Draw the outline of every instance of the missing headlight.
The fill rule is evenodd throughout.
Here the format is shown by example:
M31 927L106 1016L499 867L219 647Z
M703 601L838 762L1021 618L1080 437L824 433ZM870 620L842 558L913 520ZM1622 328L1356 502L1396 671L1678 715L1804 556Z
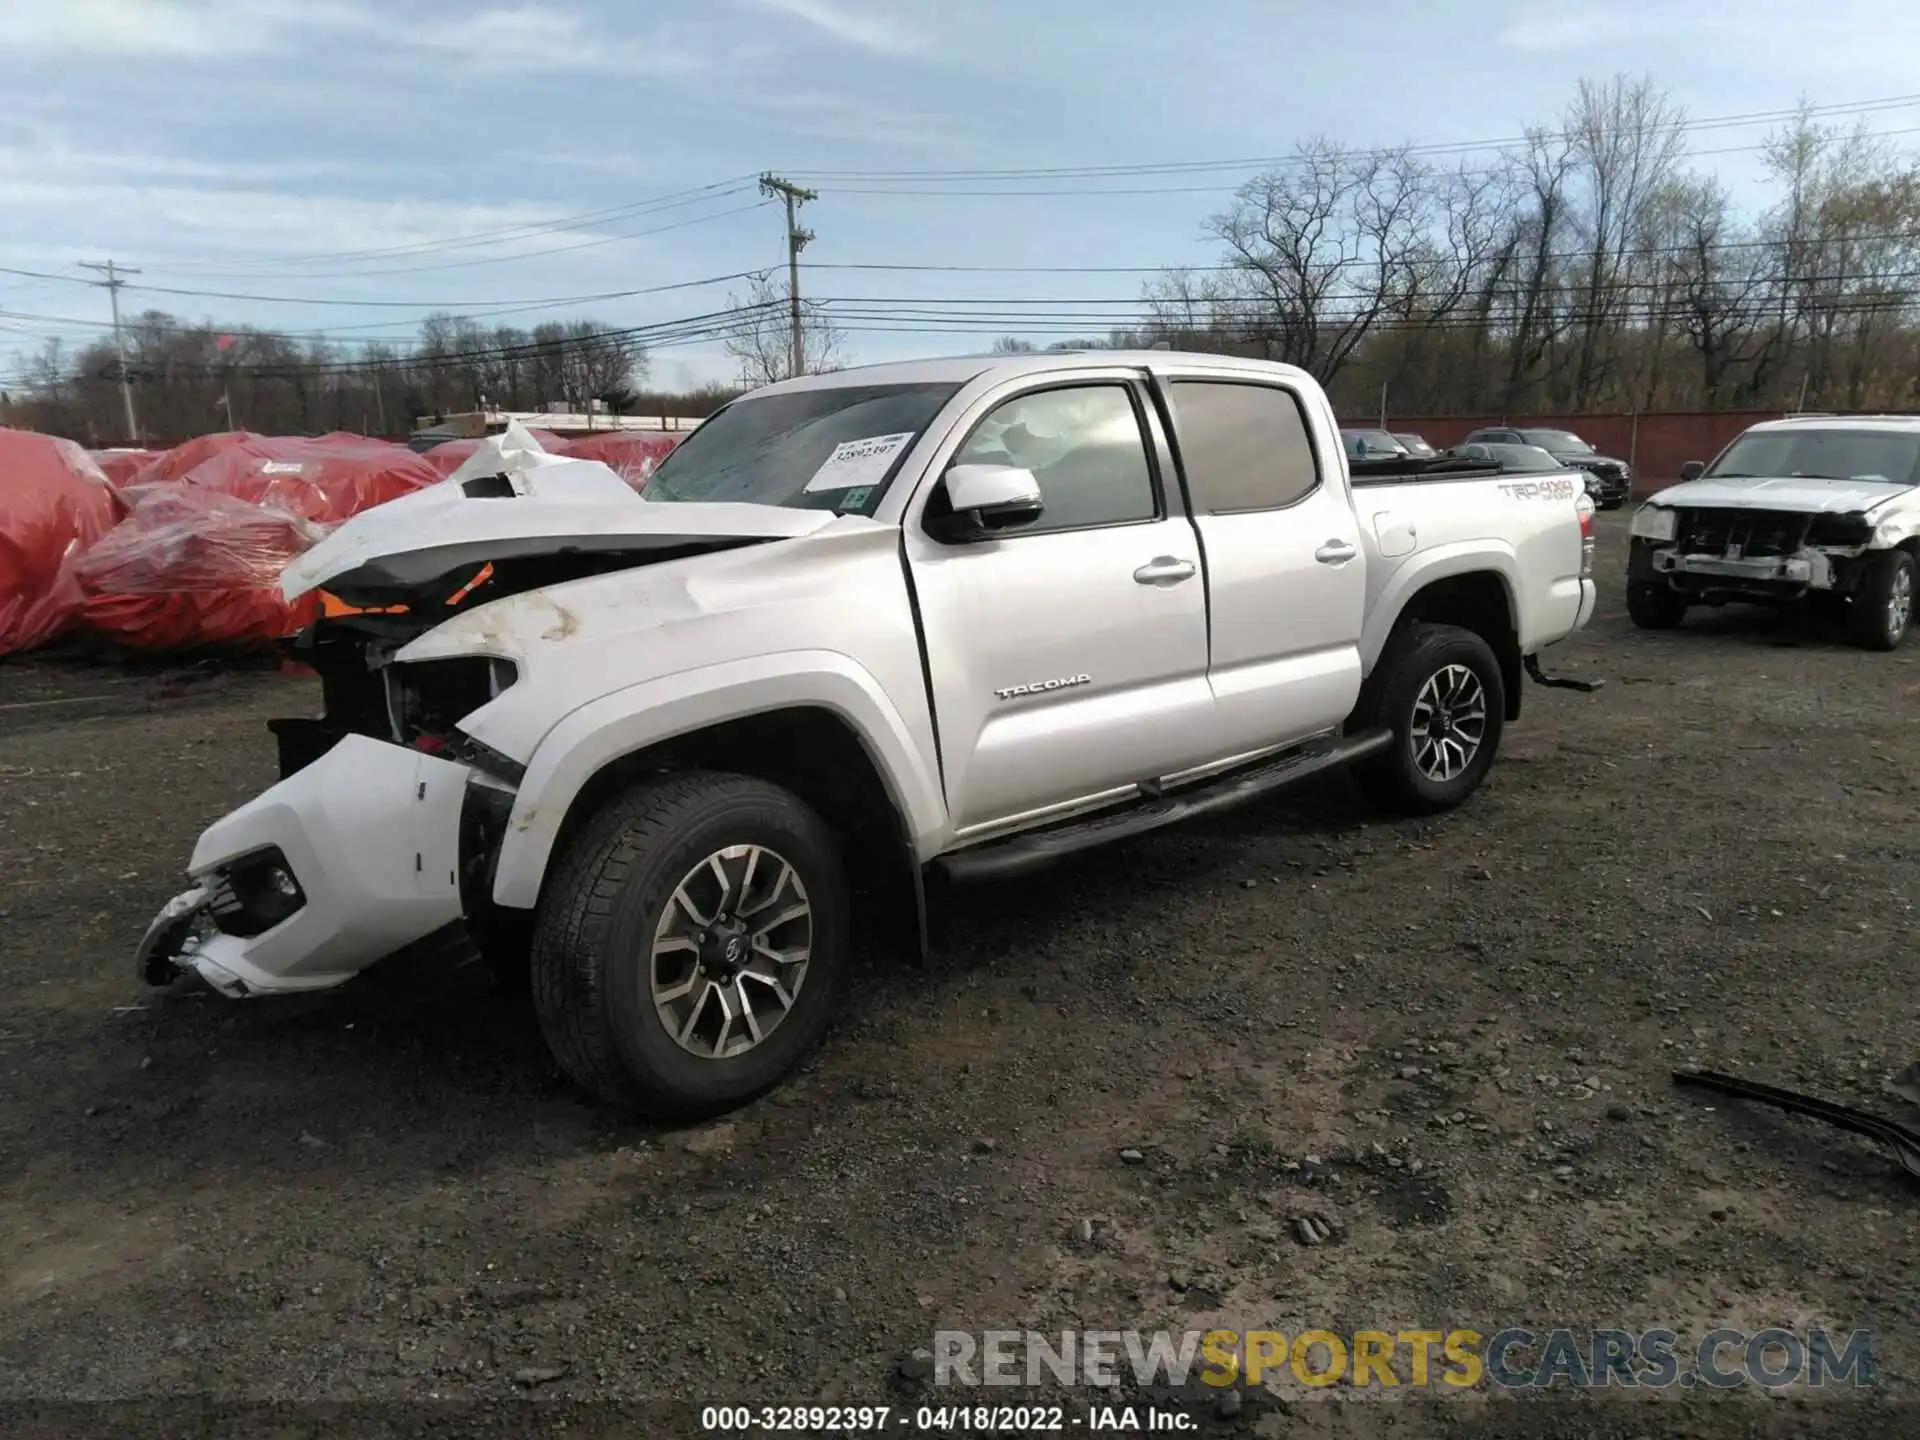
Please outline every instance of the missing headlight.
M306 904L306 897L283 852L273 846L234 859L219 873L209 903L209 911L218 927L226 934L247 938L263 934L297 913Z
M517 681L517 670L511 662L493 657L475 656L390 664L385 671L389 717L396 742L421 748L439 748L462 719L479 709Z

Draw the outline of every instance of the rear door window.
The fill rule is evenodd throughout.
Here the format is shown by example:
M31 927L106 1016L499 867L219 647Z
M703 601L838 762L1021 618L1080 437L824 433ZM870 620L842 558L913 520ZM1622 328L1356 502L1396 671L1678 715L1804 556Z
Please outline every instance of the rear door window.
M1198 514L1224 514L1280 508L1293 504L1317 488L1320 476L1306 421L1295 396L1275 386L1225 381L1180 379L1170 384L1177 438L1193 506Z

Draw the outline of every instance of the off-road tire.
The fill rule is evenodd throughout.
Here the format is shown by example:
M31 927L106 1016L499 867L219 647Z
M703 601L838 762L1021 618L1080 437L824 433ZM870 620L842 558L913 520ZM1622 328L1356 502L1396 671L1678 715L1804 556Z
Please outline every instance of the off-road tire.
M1347 730L1351 733L1384 726L1394 733L1389 748L1355 766L1354 777L1373 803L1398 814L1433 814L1459 806L1477 789L1495 758L1504 726L1506 702L1503 672L1489 643L1476 632L1453 626L1418 622L1402 627L1391 637L1365 687ZM1413 723L1416 704L1430 680L1455 665L1465 666L1478 681L1484 696L1485 724L1477 750L1461 773L1441 781L1425 773L1417 762Z
M1630 582L1627 587L1627 606L1630 619L1639 629L1670 630L1680 626L1689 607L1688 599L1663 582Z
M821 1038L832 1015L834 990L848 960L847 884L837 846L826 824L796 796L759 778L709 772L693 772L648 779L608 801L579 828L556 861L541 899L531 954L532 995L542 1032L558 1064L579 1084L605 1101L663 1120L694 1120L730 1110L777 1084ZM676 887L703 858L734 844L760 844L776 850L797 872L813 908L811 956L792 1009L762 1041L744 1053L713 1060L683 1050L662 1024L652 1004L649 978L654 930Z
M1852 603L1850 620L1854 638L1864 648L1879 651L1890 651L1900 648L1911 629L1916 592L1920 587L1920 571L1911 552L1896 549L1872 554L1867 558L1861 585ZM1896 624L1891 614L1897 587L1903 582L1905 587L1906 613L1904 620Z

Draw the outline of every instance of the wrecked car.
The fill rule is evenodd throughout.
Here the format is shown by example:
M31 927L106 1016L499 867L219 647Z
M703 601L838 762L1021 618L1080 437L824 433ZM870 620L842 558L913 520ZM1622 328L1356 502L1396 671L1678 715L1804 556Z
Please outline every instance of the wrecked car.
M463 936L528 983L543 1032L562 1067L596 1095L662 1117L714 1114L772 1086L825 1032L856 934L917 957L926 947L925 881L988 881L1257 797L1342 765L1386 805L1427 813L1461 804L1477 789L1521 703L1521 676L1593 614L1593 507L1576 480L1409 460L1350 475L1331 404L1310 375L1286 365L1164 352L1093 352L914 362L787 380L729 403L664 459L642 496L597 463L551 457L511 435L482 449L445 482L348 521L285 570L288 597L321 587L339 602L299 643L323 683L324 715L275 723L284 779L204 831L188 864L189 886L160 912L139 948L138 965L154 984L189 970L231 997L336 986L384 957Z
M1710 464L1688 462L1681 483L1655 494L1633 515L1626 592L1630 617L1642 629L1679 627L1690 607L1738 601L1778 604L1814 600L1835 606L1860 644L1880 651L1898 649L1911 629L1920 538L1920 417L1798 416L1754 425L1733 440Z

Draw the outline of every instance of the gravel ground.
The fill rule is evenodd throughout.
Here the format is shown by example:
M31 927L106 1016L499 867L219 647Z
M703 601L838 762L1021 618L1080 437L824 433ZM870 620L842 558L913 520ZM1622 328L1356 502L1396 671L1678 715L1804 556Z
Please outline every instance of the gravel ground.
M1873 656L1809 626L1733 610L1654 637L1623 618L1624 519L1603 518L1601 616L1549 668L1609 682L1595 697L1532 688L1488 785L1461 813L1399 825L1370 818L1343 781L939 906L931 966L867 965L823 1051L783 1090L723 1122L687 1132L640 1127L585 1101L550 1065L531 1022L470 967L368 977L328 995L252 1004L137 981L130 952L205 824L273 780L267 716L310 708L310 681L250 673L143 676L18 665L0 668L0 1395L17 1433L184 1428L183 1414L402 1432L438 1397L477 1424L693 1434L691 1403L979 1399L904 1382L899 1360L942 1329L1598 1327L1871 1329L1876 1401L1797 1393L1631 1403L1616 1394L1498 1412L1516 1433L1754 1433L1901 1434L1920 1381L1916 1190L1868 1140L1670 1086L1677 1065L1725 1069L1911 1119L1881 1086L1920 1054L1912 952L1920 647ZM1465 1396L1432 1407L1288 1381L1206 1426L1260 1433L1374 1433L1392 1407L1412 1428L1490 1433L1493 1411ZM1301 1215L1329 1221L1324 1243L1300 1244Z

